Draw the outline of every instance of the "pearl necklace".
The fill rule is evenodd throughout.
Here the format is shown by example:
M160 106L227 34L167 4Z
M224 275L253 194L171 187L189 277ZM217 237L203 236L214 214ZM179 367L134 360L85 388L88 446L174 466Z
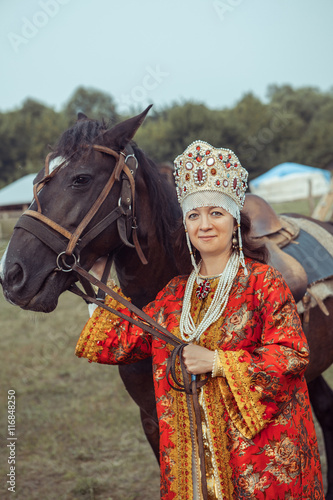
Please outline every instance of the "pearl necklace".
M202 320L196 327L190 312L191 308L191 297L194 284L197 278L197 274L195 270L193 270L187 281L184 297L182 311L180 321L180 331L182 339L187 342L198 341L200 338L203 332L207 330L209 326L218 320L224 312L229 296L230 291L239 268L239 256L237 252L234 252L229 259L227 264L219 280L219 282L212 301Z
M205 280L212 280L218 278L220 278L222 276L223 272L217 275L207 276L202 276L199 272L198 276L198 279Z

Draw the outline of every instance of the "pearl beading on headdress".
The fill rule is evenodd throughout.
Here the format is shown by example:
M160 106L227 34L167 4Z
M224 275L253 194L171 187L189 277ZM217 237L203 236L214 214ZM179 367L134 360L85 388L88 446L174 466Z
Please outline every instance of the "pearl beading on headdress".
M174 162L175 168L174 175L177 188L178 201L182 206L184 201L190 194L202 191L213 191L226 194L237 204L240 210L243 208L247 186L248 172L242 167L238 158L232 150L223 148L215 148L208 143L200 140L197 140L189 145L183 153L176 158Z

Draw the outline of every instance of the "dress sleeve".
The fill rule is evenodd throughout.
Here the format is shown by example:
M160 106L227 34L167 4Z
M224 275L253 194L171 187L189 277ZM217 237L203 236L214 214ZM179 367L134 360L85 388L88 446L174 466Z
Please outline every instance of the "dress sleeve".
M283 411L284 407L295 397L295 393L303 387L305 383L302 376L309 361L309 349L300 321L292 294L280 274L274 268L268 268L259 290L253 292L259 296L258 313L260 319L261 335L259 343L255 348L229 351L218 350L219 362L223 368L226 377L218 377L218 382L229 414L238 429L246 438L252 438Z
M151 356L151 349L152 339L151 335L135 325L101 307L97 307L83 329L77 344L75 352L76 356L86 358L91 362L95 362L105 364L129 364L146 358ZM140 319L121 304L111 297L107 296L105 302L109 307L126 315L131 316L136 319ZM161 307L159 298L163 296L163 291L159 293L154 302L147 305L143 310L153 318L156 307ZM128 300L118 287L114 287L114 291Z

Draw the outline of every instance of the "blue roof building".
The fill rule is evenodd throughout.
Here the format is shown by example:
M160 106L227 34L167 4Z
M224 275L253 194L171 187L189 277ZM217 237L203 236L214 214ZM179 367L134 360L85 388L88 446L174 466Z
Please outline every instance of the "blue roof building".
M261 196L267 201L271 203L276 203L301 199L306 199L311 194L313 196L321 196L329 191L330 181L331 175L329 171L321 169L290 162L286 162L275 167L258 177L252 180L249 184L251 193Z

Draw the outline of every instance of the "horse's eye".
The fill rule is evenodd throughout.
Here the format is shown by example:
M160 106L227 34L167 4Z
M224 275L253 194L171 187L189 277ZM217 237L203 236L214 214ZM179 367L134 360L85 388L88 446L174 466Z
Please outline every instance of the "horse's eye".
M73 184L73 186L82 186L88 184L91 179L91 176L87 175L79 175L74 179Z

